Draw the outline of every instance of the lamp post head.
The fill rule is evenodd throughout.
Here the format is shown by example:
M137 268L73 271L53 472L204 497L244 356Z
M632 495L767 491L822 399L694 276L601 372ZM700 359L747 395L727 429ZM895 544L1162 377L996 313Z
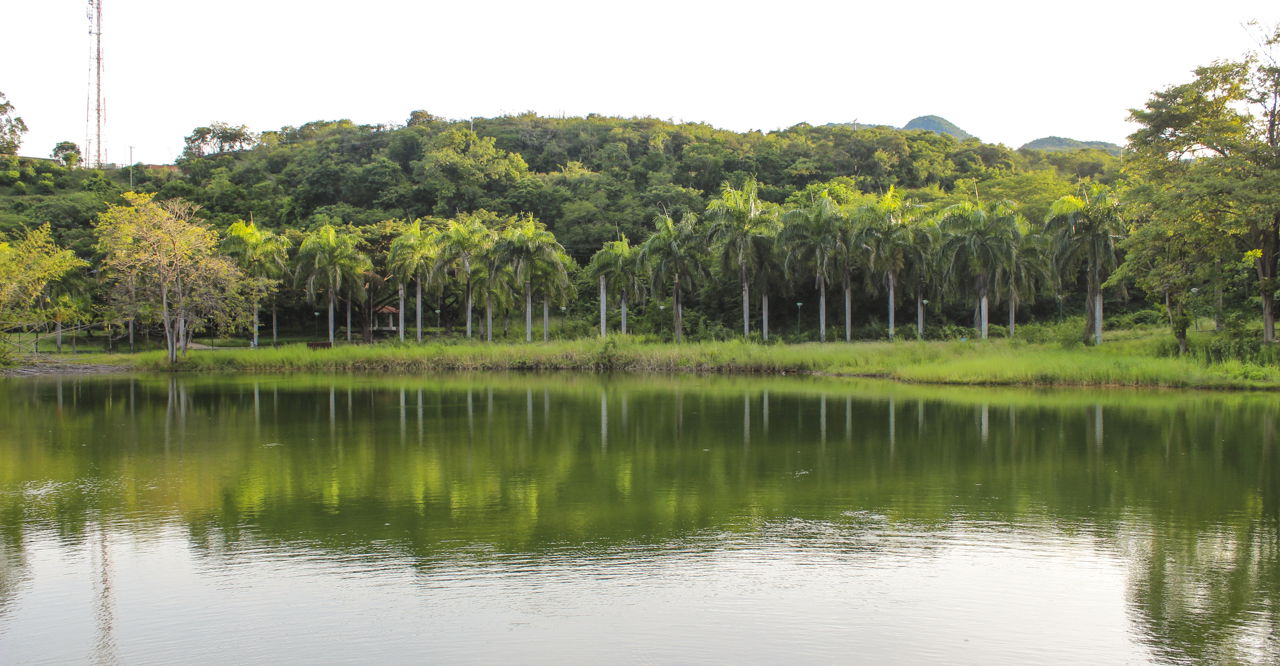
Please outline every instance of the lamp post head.
M803 303L801 302L796 302L796 306L797 308L801 308L803 305Z
M927 305L929 304L929 300L927 299L922 299L922 301L921 301L923 305Z

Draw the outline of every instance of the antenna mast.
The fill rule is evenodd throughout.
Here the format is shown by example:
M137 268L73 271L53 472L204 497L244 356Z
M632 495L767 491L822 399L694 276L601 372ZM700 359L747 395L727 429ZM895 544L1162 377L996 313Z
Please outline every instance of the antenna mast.
M94 167L101 168L104 158L102 142L102 130L104 122L105 107L102 91L103 60L102 39L103 0L88 0L88 9L87 14L90 24L89 34L91 38L93 51L91 58L92 68L90 88L95 98L95 119L93 135L86 140L86 162L92 154Z

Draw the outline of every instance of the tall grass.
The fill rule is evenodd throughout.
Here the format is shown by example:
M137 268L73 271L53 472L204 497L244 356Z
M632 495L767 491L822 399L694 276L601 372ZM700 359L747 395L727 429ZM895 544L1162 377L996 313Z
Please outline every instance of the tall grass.
M618 336L603 340L579 340L526 344L458 342L452 343L345 346L314 350L298 344L275 348L192 351L173 369L166 364L162 351L93 359L97 362L117 362L152 372L170 370L275 373L486 371L501 370L534 371L550 370L749 374L813 374L887 378L918 383L986 385L1044 385L1280 389L1280 368L1237 361L1206 364L1193 359L1158 356L1147 341L1135 340L1098 348L1074 347L1003 340L984 342L895 342L764 345L738 341L671 344Z

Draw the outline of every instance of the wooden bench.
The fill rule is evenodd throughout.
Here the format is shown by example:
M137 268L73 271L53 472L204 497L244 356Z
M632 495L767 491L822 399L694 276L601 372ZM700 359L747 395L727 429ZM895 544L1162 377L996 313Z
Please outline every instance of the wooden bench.
M307 344L308 348L313 349L327 349L332 348L332 343L327 341L320 341L318 342L308 342Z

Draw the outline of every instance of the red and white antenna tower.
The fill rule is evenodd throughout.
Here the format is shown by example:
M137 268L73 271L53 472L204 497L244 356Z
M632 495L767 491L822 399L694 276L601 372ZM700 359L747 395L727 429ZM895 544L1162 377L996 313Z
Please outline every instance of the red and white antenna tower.
M93 166L99 168L104 164L104 152L102 144L102 134L105 112L105 107L102 89L103 62L102 39L103 0L88 0L87 15L90 27L89 32L91 40L91 70L89 82L89 94L95 100L92 104L86 103L86 140L85 159L93 159ZM94 111L93 131L89 131L90 122L89 113L91 105Z

